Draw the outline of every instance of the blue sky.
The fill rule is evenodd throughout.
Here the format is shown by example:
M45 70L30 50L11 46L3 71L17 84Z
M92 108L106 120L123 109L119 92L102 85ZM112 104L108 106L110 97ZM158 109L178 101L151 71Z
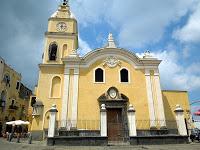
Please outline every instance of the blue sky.
M153 0L149 1L143 0L128 0L124 1L118 0L70 0L71 10L78 21L79 31L79 53L84 54L91 50L105 45L108 33L112 32L119 47L122 47L141 55L144 51L149 50L157 57L163 60L160 66L161 82L162 89L170 89L185 90L189 91L190 100L200 100L200 31L200 0ZM43 52L44 40L44 33L47 29L47 20L56 10L61 0L44 0L40 1L32 0L2 0L0 7L0 16L1 20L0 25L0 41L1 43L0 54L5 60L10 65L19 72L21 72L23 77L23 82L32 88L37 84L38 68L37 64L41 63L41 57Z

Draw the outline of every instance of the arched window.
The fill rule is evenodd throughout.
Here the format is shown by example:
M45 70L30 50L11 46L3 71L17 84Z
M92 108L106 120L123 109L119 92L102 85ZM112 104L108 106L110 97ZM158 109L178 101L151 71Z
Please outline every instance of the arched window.
M129 74L127 69L121 69L120 72L120 82L129 82Z
M4 91L1 92L0 103L0 107L3 107L4 108L6 104L6 92Z
M5 74L3 80L6 84L7 87L9 85L10 87L10 76L7 74Z
M68 53L67 44L64 44L63 47L63 57L62 55L63 58L69 55Z
M57 44L53 43L51 45L50 43L49 50L49 60L56 60L57 56L57 48L58 48Z
M95 70L95 82L104 82L104 70L100 68L99 68Z
M54 98L59 98L61 93L60 94L61 90L61 81L60 77L57 76L52 79L51 92L51 97Z

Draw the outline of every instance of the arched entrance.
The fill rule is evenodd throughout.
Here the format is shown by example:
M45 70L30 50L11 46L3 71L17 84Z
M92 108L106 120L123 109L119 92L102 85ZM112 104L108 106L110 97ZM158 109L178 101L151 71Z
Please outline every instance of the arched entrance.
M128 127L127 110L127 106L128 98L124 95L120 93L119 92L117 88L113 87L112 87L108 89L106 93L102 95L98 98L99 103L100 107L103 103L104 104L106 105L107 115L107 132L108 140L111 141L127 141L129 137L128 132Z

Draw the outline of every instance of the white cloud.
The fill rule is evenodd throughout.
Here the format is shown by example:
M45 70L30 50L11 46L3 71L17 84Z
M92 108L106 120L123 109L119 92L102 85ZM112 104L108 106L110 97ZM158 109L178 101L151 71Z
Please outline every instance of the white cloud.
M174 38L181 41L182 42L189 42L196 43L200 42L200 1L198 5L197 4L192 14L189 18L189 19L186 24L182 27L175 30L173 34Z
M85 41L79 36L79 46L78 53L82 56L87 53L91 51L92 50L87 42Z
M77 18L82 25L93 24L98 23L104 21L108 22L113 28L117 29L119 33L118 37L120 46L142 47L145 44L152 42L158 42L163 35L165 31L165 29L171 22L179 20L183 16L195 5L197 0L169 0L165 1L155 0L148 1L144 0L137 1L129 0L124 1L118 0L113 1L113 0L108 1L106 0L97 1L91 0L79 0L71 2L73 11L76 14Z
M159 67L161 80L161 84L163 89L182 90L187 90L191 92L192 91L196 90L200 90L200 73L199 68L200 62L194 63L190 66L185 66L187 67L182 66L182 64L179 64L180 55L174 50L167 50L163 51L158 51L152 54L157 58L162 60L162 61ZM140 57L143 55L141 54L136 54Z
M171 50L169 51L158 52L154 54L158 57L158 58L163 60L160 66L161 81L163 88L170 89L187 90L189 91L200 90L200 75L196 73L196 68L198 67L198 63L194 64L193 63L193 67L187 66L183 66L183 65L179 63L180 55L174 50Z

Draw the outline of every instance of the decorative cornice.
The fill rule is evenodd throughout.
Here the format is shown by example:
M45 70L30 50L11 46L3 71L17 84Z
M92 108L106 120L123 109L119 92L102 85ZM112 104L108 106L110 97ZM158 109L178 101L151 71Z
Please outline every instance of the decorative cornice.
M48 37L61 37L72 38L73 39L77 37L79 35L77 33L73 33L61 32L45 32L45 36Z
M64 64L39 64L39 66L38 64L39 68L44 67L56 67L59 68L57 67L63 68L64 66Z
M77 57L67 57L61 58L61 61L68 67L73 68L74 66L78 66L81 68L87 68L94 63L99 60L105 59L104 65L106 65L112 68L113 67L117 66L115 65L120 65L121 61L125 61L131 65L136 69L148 69L157 70L161 60L155 59L141 59L136 55L132 52L128 51L124 49L118 48L102 48L91 51L83 57L79 57L77 54ZM52 66L52 67L56 65L60 65L64 66L61 64L41 64L39 65L40 67L45 66Z
M59 18L51 17L47 20L50 21L70 21L68 20L73 21L77 22L78 21L74 18Z

